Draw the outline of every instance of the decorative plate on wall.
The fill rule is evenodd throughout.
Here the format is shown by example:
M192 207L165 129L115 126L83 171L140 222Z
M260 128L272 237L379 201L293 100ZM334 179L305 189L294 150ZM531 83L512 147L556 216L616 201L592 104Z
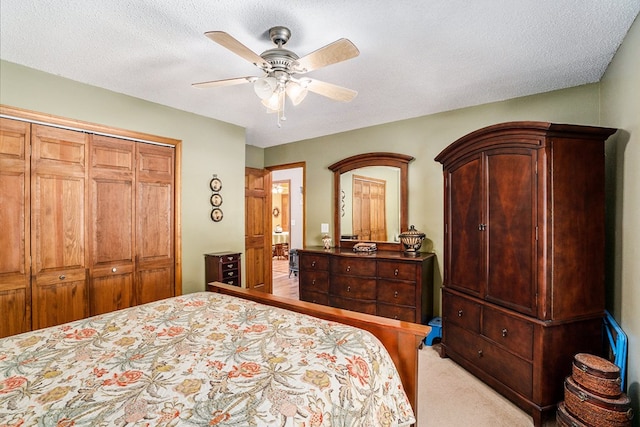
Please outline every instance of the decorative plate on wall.
M223 216L223 213L221 209L217 208L216 208L212 210L211 214L211 218L214 222L218 222L222 220Z
M210 182L210 187L212 191L216 192L220 191L222 187L222 183L221 180L214 175L214 177Z

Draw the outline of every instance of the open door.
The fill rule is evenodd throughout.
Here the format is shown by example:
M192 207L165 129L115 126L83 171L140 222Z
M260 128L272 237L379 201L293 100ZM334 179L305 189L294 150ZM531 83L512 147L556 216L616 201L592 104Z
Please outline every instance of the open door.
M272 278L271 221L271 180L270 171L265 169L245 168L245 282L247 288L272 293Z

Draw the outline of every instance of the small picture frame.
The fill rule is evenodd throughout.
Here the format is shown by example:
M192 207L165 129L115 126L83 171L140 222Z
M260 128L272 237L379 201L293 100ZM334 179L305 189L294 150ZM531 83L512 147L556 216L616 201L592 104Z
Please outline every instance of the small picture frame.
M214 208L211 212L211 218L214 222L218 222L222 220L223 216L223 213L221 209L219 208Z
M211 196L210 201L211 205L215 207L220 207L223 201L221 194L215 193Z
M221 190L222 188L222 183L220 179L215 176L214 177L210 182L210 187L212 191L217 192Z

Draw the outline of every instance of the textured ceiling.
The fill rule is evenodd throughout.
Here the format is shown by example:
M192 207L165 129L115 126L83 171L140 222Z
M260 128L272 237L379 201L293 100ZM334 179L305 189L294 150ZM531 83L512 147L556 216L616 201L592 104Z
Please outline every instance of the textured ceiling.
M196 0L0 0L0 58L60 76L245 127L248 144L265 147L470 106L599 81L640 9L640 0L411 0L407 1L337 0L292 0L287 2ZM227 32L258 54L273 47L268 37L268 28L279 25L290 27L293 36L285 47L303 56L342 37L350 39L360 50L359 57L311 72L307 76L358 91L358 96L350 103L337 102L312 93L298 106L286 108L287 121L278 129L275 115L266 113L250 84L209 89L193 89L190 83L262 74L256 67L202 35L215 29Z

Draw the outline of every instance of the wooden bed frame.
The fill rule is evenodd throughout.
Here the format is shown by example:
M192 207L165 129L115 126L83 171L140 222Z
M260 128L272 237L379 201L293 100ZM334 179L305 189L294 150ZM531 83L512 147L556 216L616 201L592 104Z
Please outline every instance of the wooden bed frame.
M391 356L397 368L409 400L417 417L417 399L418 351L422 346L425 338L431 330L429 326L370 315L272 295L259 291L251 290L216 282L210 282L206 287L206 291L217 292L305 314L324 319L354 326L369 331L381 341Z

